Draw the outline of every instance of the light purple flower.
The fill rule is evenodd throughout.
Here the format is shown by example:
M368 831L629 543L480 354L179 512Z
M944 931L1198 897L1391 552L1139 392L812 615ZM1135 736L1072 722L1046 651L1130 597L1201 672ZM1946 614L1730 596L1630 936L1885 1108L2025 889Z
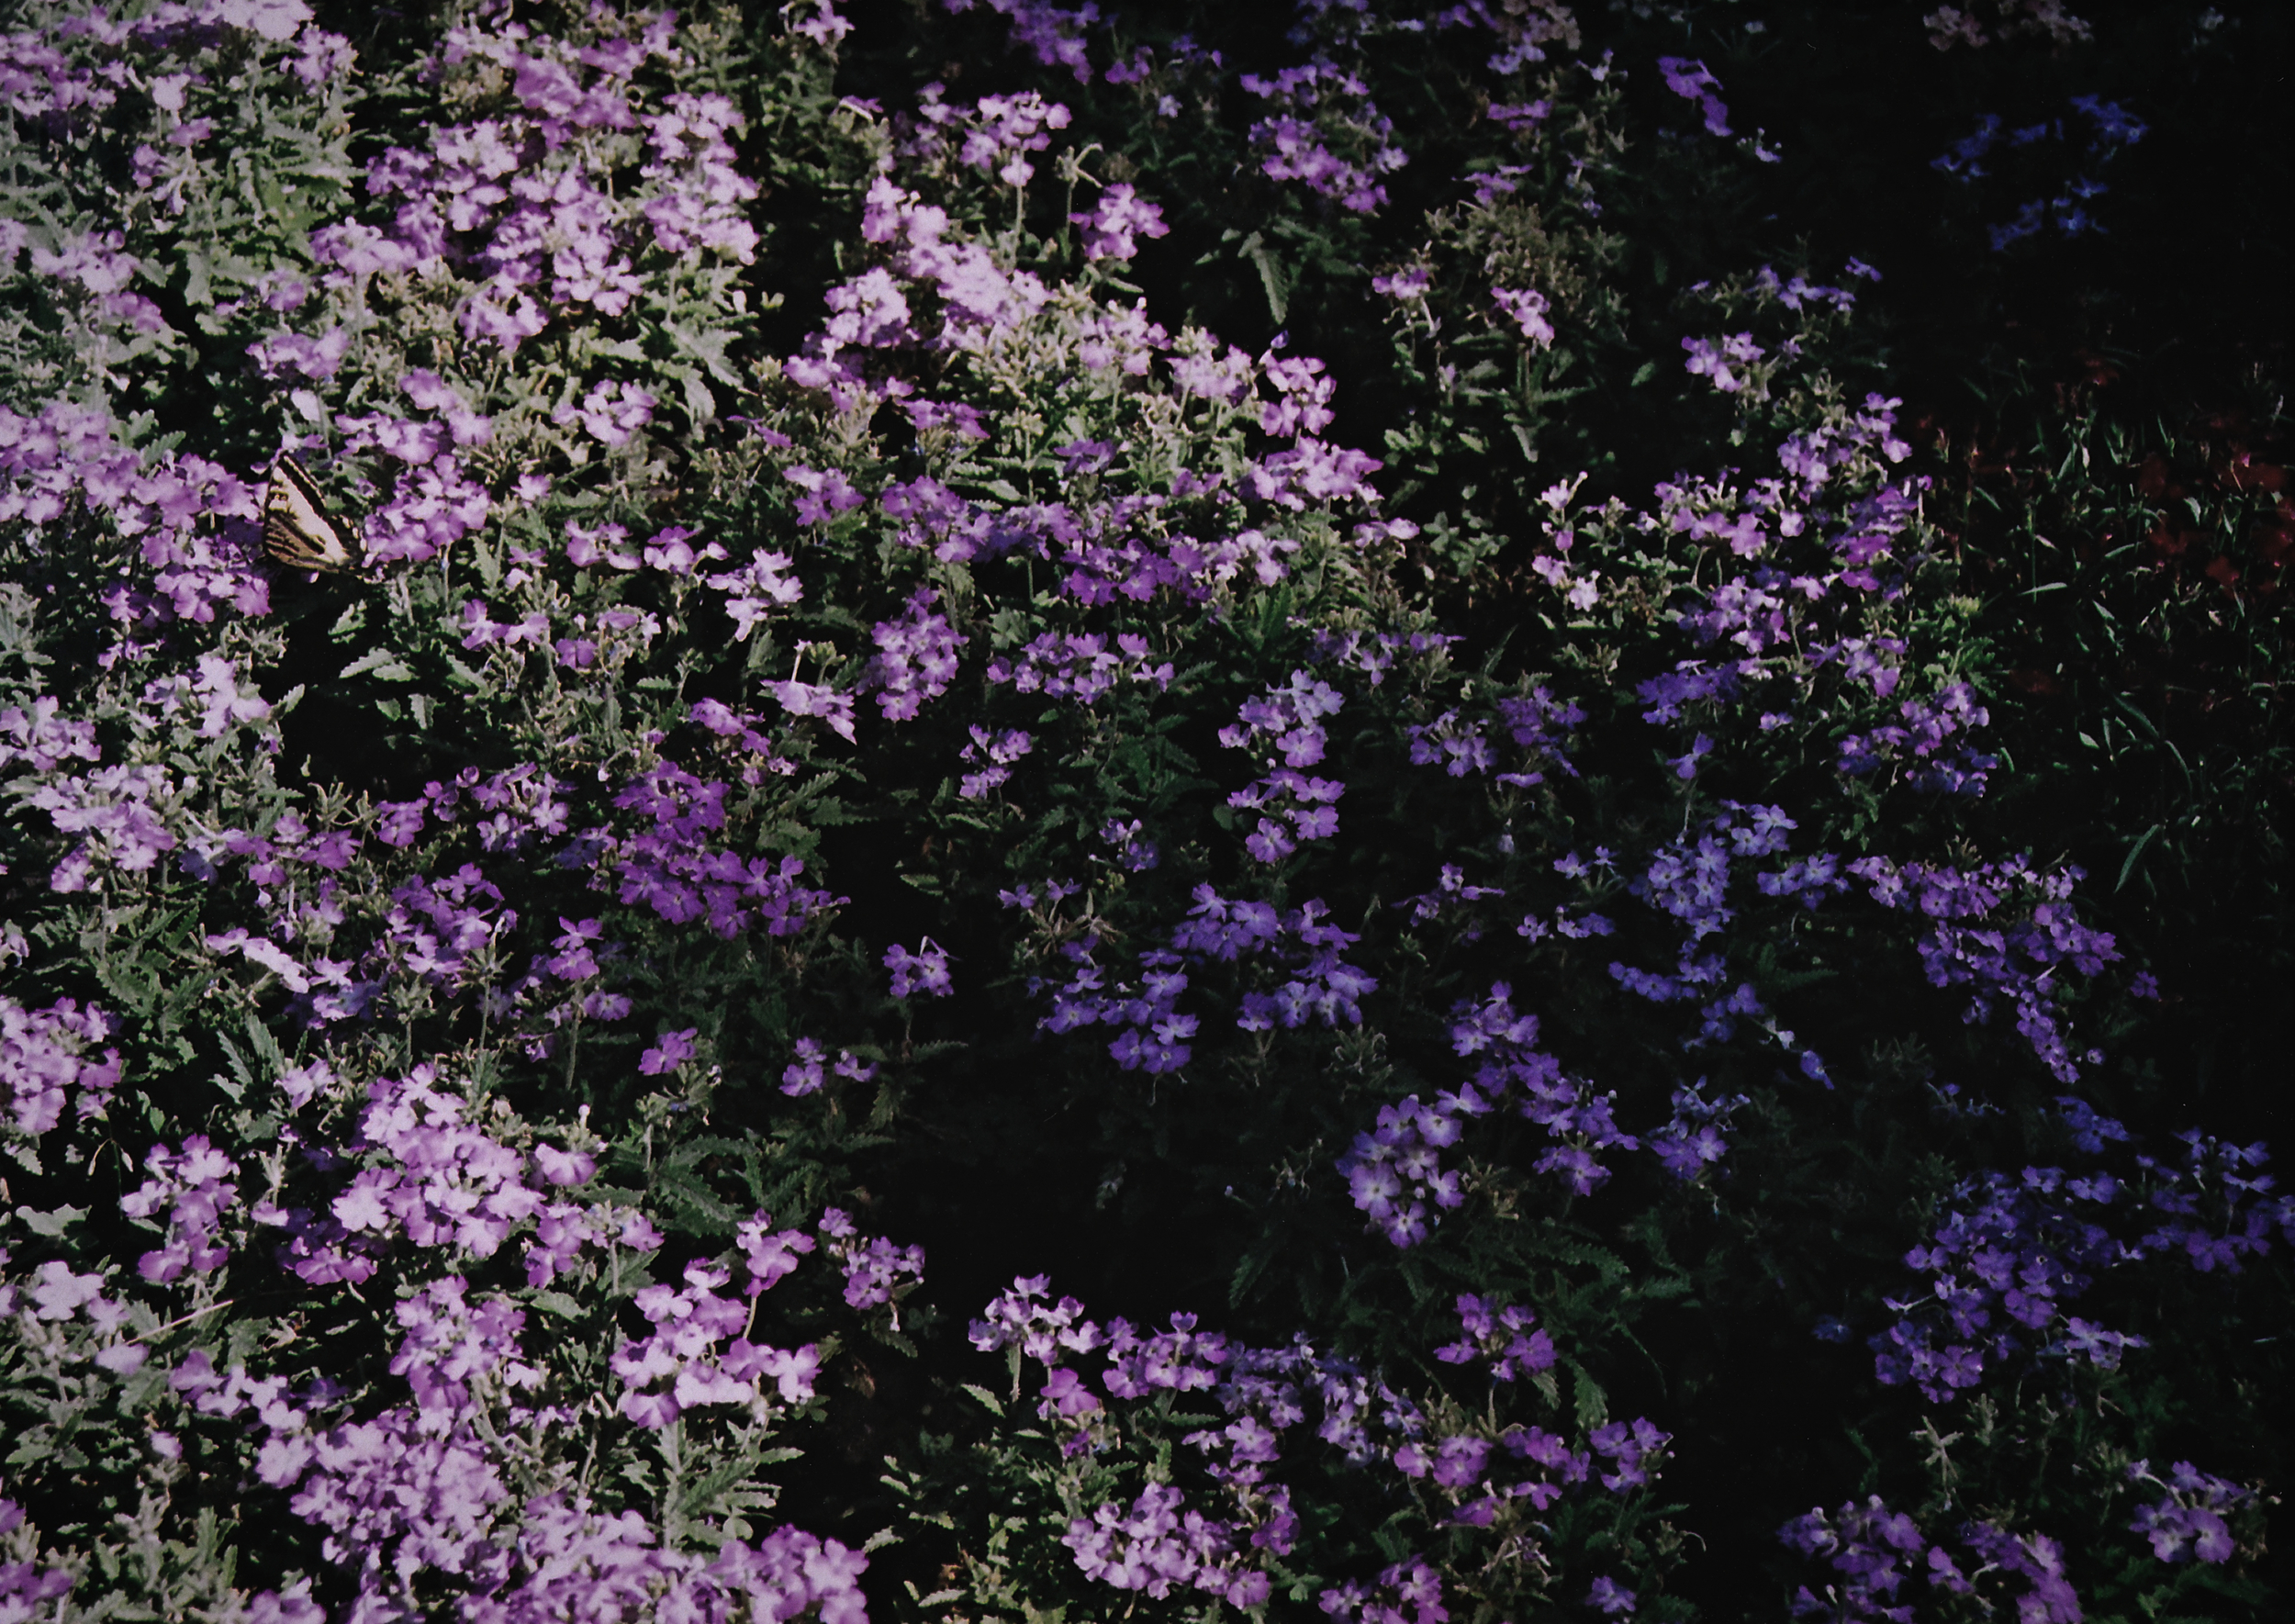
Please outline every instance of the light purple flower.
M954 992L947 952L927 937L922 939L915 953L899 943L889 946L881 960L891 972L890 990L893 998L906 998L914 991L932 996L944 998Z
M1158 205L1137 197L1132 185L1120 183L1105 187L1093 210L1069 215L1069 222L1084 227L1084 249L1087 259L1125 262L1136 256L1137 237L1160 238L1170 232Z

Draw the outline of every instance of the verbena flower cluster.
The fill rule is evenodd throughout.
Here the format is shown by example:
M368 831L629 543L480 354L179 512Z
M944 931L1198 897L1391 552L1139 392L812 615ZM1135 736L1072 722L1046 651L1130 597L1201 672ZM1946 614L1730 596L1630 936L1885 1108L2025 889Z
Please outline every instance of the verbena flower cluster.
M42 0L0 38L13 190L0 208L0 1396L17 1438L0 1486L0 1616L598 1621L1321 1613L1336 1620L1691 1616L1702 1541L1800 1566L1774 1608L1817 1618L2144 1614L2253 1582L2277 1467L2236 1440L2267 1381L2295 1218L2260 1146L2224 1137L2123 1057L2166 979L2016 798L2023 748L1940 480L1866 339L1872 266L1702 244L1645 272L1640 231L1779 159L1720 98L1741 57L1544 0L1394 7L1307 0L1276 62L1081 5L947 0L892 42L816 0L756 13L468 2L333 32L302 0L188 0L132 17ZM2127 106L2084 95L2067 123L1970 137L1938 166L1974 185L2002 151L2086 143L2083 177L2146 133ZM1763 1360L1801 1361L1811 1431L1886 1417L1796 1454L1730 1406ZM2086 178L2010 231L2090 233ZM1983 32L1948 6L1936 50Z

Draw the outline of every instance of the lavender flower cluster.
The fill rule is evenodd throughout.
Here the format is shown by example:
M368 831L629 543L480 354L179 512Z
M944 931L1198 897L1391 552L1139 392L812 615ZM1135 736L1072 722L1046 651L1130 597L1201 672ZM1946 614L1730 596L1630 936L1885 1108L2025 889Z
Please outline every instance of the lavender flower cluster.
M1152 1426L1159 1395L1204 1393L1228 1419L1184 1436L1223 1515L1209 1515L1173 1483L1149 1482L1128 1505L1111 1500L1071 1520L1062 1541L1088 1578L1159 1599L1189 1587L1244 1607L1260 1605L1271 1594L1271 1564L1289 1556L1305 1530L1293 1508L1301 1484L1276 1477L1292 1434L1307 1427L1345 1471L1384 1470L1431 1492L1447 1525L1534 1540L1536 1522L1566 1495L1587 1494L1594 1480L1614 1496L1651 1485L1671 1439L1645 1418L1595 1427L1579 1446L1539 1427L1488 1421L1440 1435L1426 1411L1372 1373L1315 1350L1303 1334L1282 1348L1253 1348L1197 1329L1194 1316L1174 1316L1170 1331L1144 1335L1122 1318L1099 1326L1072 1297L1050 1301L1047 1276L1019 1279L970 1326L974 1347L1036 1361L1045 1372L1038 1414L1060 1430L1066 1457L1104 1454L1123 1442L1126 1417L1135 1428ZM1545 1372L1557 1358L1551 1342L1525 1309L1495 1310L1471 1294L1458 1300L1463 1337L1438 1355L1453 1365L1491 1360L1494 1382ZM1443 1618L1441 1575L1415 1556L1368 1582L1350 1580L1322 1589L1317 1604L1335 1618L1387 1618L1399 1598ZM1074 1360L1098 1358L1103 1399ZM1294 1473L1315 1463L1293 1453Z

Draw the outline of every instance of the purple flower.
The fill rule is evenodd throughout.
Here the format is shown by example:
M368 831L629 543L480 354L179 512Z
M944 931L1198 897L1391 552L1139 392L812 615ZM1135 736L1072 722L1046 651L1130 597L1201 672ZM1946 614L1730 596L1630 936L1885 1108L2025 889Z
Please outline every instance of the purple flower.
M1684 337L1681 346L1690 353L1685 368L1693 375L1707 376L1717 389L1726 394L1742 391L1748 379L1731 367L1748 367L1763 359L1766 352L1753 341L1749 331L1727 336L1718 344L1707 340Z
M795 715L821 717L832 731L851 743L855 738L854 701L851 695L839 693L824 686L811 685L793 680L765 682L764 689L783 709Z
M959 787L959 797L968 800L980 799L1009 780L1012 764L1033 750L1032 735L1020 730L995 734L974 723L968 728L972 740L961 751L962 760L974 763L987 762L979 771L962 776Z
M1544 295L1536 291L1494 286L1491 291L1493 299L1519 328L1525 339L1535 348L1551 348L1555 337L1555 330L1548 317L1549 302Z
M818 471L800 464L783 468L781 476L802 492L796 504L796 516L800 523L823 524L838 514L860 506L868 499L849 484L840 470Z
M891 971L890 991L894 998L904 998L917 991L935 997L948 997L954 990L946 952L927 937L922 939L915 954L898 943L887 948L881 963Z
M1296 180L1353 212L1369 214L1387 202L1385 188L1375 177L1405 165L1409 156L1393 142L1393 125L1368 97L1366 84L1357 76L1329 63L1322 62L1282 70L1271 78L1245 73L1239 81L1247 91L1274 103L1282 110L1254 123L1248 134L1264 174L1276 180Z
M657 1046L646 1048L641 1057L640 1071L648 1075L658 1075L674 1070L695 1053L694 1038L699 1029L688 1028L680 1031L663 1034Z
M1423 297L1431 287L1431 274L1424 265L1412 264L1391 274L1374 275L1372 279L1373 291L1400 301L1408 301Z
M840 1264L845 1277L844 1298L849 1307L863 1309L889 1305L921 1280L925 1257L922 1247L899 1248L882 1237L862 1238L841 1208L827 1208L817 1225L829 1256Z
M1430 1472L1431 1478L1437 1484L1455 1488L1470 1486L1481 1480L1492 1447L1486 1439L1470 1436L1460 1436L1443 1439L1438 1446Z
M1169 234L1159 206L1137 197L1131 185L1119 183L1105 188L1092 211L1069 215L1069 221L1085 228L1084 250L1088 259L1124 262L1136 256L1137 237L1159 238Z
M885 348L918 342L919 335L911 326L912 311L903 291L888 270L874 266L854 280L831 288L824 298L832 316L821 330L835 345L855 345L866 348ZM800 517L806 511L800 502Z
M780 1092L791 1096L800 1096L820 1091L824 1080L823 1062L826 1050L817 1039L800 1036L795 1044L796 1058L784 1069Z
M561 423L577 420L588 434L611 449L628 444L637 430L651 422L656 398L646 391L618 380L605 380L593 386L577 408L562 408L556 417Z
M1170 661L1156 664L1145 638L1134 633L1118 634L1114 650L1108 649L1106 638L1097 633L1058 633L1045 632L1009 657L1000 655L990 661L984 673L991 685L1009 684L1019 693L1041 692L1089 707L1113 689L1119 680L1148 684L1159 691L1168 688L1176 671Z
M1715 742L1707 735L1701 734L1696 735L1689 750L1680 756L1668 759L1668 765L1674 768L1675 776L1684 780L1695 779L1698 772L1698 762L1713 749Z
M1586 1605L1606 1615L1631 1615L1637 1604L1636 1593L1620 1585L1611 1576L1602 1575L1595 1579L1584 1600Z
M1130 872L1142 872L1156 868L1159 861L1159 850L1155 843L1141 838L1142 822L1136 819L1127 821L1109 820L1099 831L1100 839L1118 849L1117 860Z
M2152 1473L2147 1460L2140 1460L2128 1466L2127 1476L2133 1483L2148 1483L2166 1493L2164 1499L2139 1507L2128 1528L2148 1539L2155 1555L2162 1562L2194 1560L2210 1564L2229 1561L2237 1549L2222 1513L2246 1508L2256 1501L2253 1490L2199 1471L2189 1462L2177 1462L2165 1481Z
M1679 96L1697 103L1707 130L1715 136L1730 136L1726 106L1713 94L1722 87L1702 62L1676 57L1660 58L1659 66L1668 89Z
M901 722L915 717L924 701L944 693L957 672L957 651L968 641L944 616L932 610L938 595L933 588L920 588L912 596L901 619L877 624L871 633L879 651L864 679L880 689L876 700L887 721Z

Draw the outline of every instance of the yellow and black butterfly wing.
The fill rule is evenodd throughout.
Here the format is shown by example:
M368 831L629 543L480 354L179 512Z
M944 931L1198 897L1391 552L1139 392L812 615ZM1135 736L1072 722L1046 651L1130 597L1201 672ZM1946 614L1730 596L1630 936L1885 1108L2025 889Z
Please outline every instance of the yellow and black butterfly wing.
M283 454L273 464L264 498L263 539L266 551L278 562L294 568L331 572L359 573L364 564L363 552L348 530L329 515L315 484L295 460Z

